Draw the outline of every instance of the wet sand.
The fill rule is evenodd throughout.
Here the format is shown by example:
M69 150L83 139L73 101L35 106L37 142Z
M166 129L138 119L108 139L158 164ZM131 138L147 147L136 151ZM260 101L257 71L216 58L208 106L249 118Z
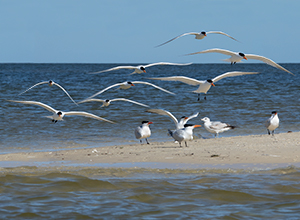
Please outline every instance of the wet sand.
M188 142L188 147L179 147L179 144L172 141L168 142L153 142L153 140L149 139L150 144L142 144L138 143L126 145L111 146L95 148L62 150L58 151L18 153L13 153L0 155L0 159L5 166L20 164L43 163L50 164L53 166L65 166L77 164L85 164L86 166L100 164L112 164L116 167L123 167L127 163L142 164L140 163L151 164L157 163L166 164L176 164L175 168L186 167L186 164L200 166L203 168L210 168L214 166L221 166L228 167L233 166L236 168L245 164L251 165L257 165L276 164L278 167L280 164L291 165L296 164L300 162L300 132L287 133L275 134L275 136L265 135L259 135L241 136L206 139L198 139Z

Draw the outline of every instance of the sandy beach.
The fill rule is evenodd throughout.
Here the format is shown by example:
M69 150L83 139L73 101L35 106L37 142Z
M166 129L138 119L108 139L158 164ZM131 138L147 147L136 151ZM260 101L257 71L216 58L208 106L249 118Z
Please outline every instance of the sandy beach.
M122 167L127 163L154 163L175 164L178 169L181 164L200 165L204 168L210 168L213 166L220 166L229 167L233 165L237 168L247 165L248 166L260 164L261 165L272 164L277 167L281 164L294 165L300 162L300 132L295 132L291 133L281 133L274 136L268 135L256 135L206 139L198 139L188 142L188 147L179 147L179 144L172 142L154 142L150 139L150 145L137 143L128 145L109 146L105 147L82 149L76 149L42 152L13 153L0 155L0 160L8 164L13 164L19 162L25 162L29 164L32 162L46 162L52 165L84 164L88 165L103 164L114 164L115 167Z

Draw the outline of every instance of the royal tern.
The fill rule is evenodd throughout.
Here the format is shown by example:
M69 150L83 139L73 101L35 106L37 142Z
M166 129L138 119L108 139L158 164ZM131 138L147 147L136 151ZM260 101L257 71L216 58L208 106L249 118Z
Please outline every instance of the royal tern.
M151 136L151 131L149 127L150 124L153 124L153 122L146 121L142 121L142 125L137 127L135 130L135 134L136 138L140 140L140 143L142 143L142 139L145 138L147 144L149 144L148 140L146 139Z
M274 135L275 128L276 129L279 125L279 119L278 115L276 111L273 111L271 116L265 123L265 125L267 129L269 136L272 131L272 135Z
M188 147L187 145L187 141L193 140L193 129L197 127L201 127L201 125L184 124L184 128L178 129L174 131L168 130L170 135L175 139L175 141L179 142L180 147L182 147L181 144L182 141L185 141L185 146Z
M36 86L43 84L49 84L47 85L51 86L55 85L65 92L72 101L77 105L77 104L68 93L62 86L57 83L53 82L55 81L49 80L51 81L44 81L36 84L29 88L23 92L18 95L20 95L28 91Z
M167 41L155 47L158 47L166 44L183 36L190 35L195 35L195 39L202 39L206 37L208 33L209 34L221 34L226 36L236 41L237 41L236 39L225 33L220 31L209 31L207 32L204 31L200 32L190 32L182 34Z
M105 72L117 70L124 69L134 69L134 72L133 72L129 75L137 73L140 74L144 72L145 74L146 72L146 68L157 65L176 65L180 66L191 65L192 63L179 64L179 63L161 62L156 62L158 63L154 63L146 65L130 66L119 66L104 70L96 72L90 73L91 74L95 74Z
M198 52L187 54L188 55L200 54L207 53L220 53L222 54L231 56L230 58L223 60L226 61L231 62L231 64L234 64L243 60L241 59L250 59L259 60L265 63L274 67L282 70L294 75L293 73L276 63L272 60L268 58L258 55L250 54L246 54L239 52L234 52L227 50L216 48L212 49L210 49Z
M123 98L116 98L114 99L110 99L112 100L106 99L107 100L99 99L88 99L78 102L78 104L88 102L101 102L103 103L101 107L99 108L103 107L106 107L110 105L112 103L110 102L117 101L125 101L129 102L145 107L149 107L149 106L138 102Z
M148 78L150 79L168 81L178 81L191 85L195 86L199 86L197 90L193 91L194 93L198 93L198 100L200 100L200 93L202 93L206 94L210 88L211 86L215 86L214 83L226 77L230 77L244 75L254 74L258 74L258 72L246 72L234 71L232 72L228 72L220 75L212 79L202 80L198 80L191 78L183 76L162 77L156 78ZM203 99L206 99L206 95L205 98Z
M131 82L127 81L128 82L119 83L112 85L100 91L86 99L84 100L90 99L110 89L114 87L119 86L118 90L119 89L127 89L131 88L135 84L143 84L153 86L153 87L161 90L165 92L170 94L175 95L175 93L169 91L153 84L147 82L139 81L135 81Z
M207 117L205 117L200 120L204 121L204 125L205 129L211 133L215 134L215 137L218 137L218 134L235 128L235 126L232 126L226 123L223 123L219 121L209 121L211 120Z
M76 115L83 116L99 120L105 121L111 123L115 123L111 121L100 117L90 113L79 111L75 111L65 112L56 110L53 108L43 103L34 101L23 101L11 100L7 100L7 101L19 103L36 105L40 106L51 112L53 112L53 115L51 116L44 116L53 120L51 121L55 123L60 120L63 120L63 117L66 115Z
M178 123L178 121L174 115L168 111L161 109L149 109L145 111L147 112L154 113L162 115L166 115L170 117L174 122L177 130L178 129L184 128L184 126L187 122L188 121L198 116L199 112L195 114L188 117L184 116L183 115Z

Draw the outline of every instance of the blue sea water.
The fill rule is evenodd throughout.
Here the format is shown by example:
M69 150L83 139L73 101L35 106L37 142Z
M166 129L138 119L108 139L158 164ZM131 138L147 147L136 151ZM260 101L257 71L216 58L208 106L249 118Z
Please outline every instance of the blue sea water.
M109 107L101 108L99 103L84 103L77 106L56 86L40 85L19 96L17 95L38 82L52 80L60 84L68 91L75 101L80 101L113 84L128 81L147 81L174 92L175 96L168 94L149 86L137 85L127 90L119 90L111 89L97 97L102 99L125 98L134 100L148 105L152 108L161 108L172 112L177 118L199 112L199 117L190 121L195 124L202 124L201 117L207 117L237 126L237 129L220 134L220 136L233 136L255 134L266 134L264 123L273 111L277 111L280 119L280 125L275 133L284 133L290 131L299 131L300 119L299 106L300 90L299 64L281 64L296 75L294 76L265 64L195 64L188 66L155 66L147 69L147 73L130 75L131 71L122 70L94 75L88 73L110 68L122 64L0 64L1 117L0 130L0 153L44 151L80 148L87 148L128 143L138 143L134 136L134 129L144 120L152 121L150 142L172 140L167 134L167 129L174 128L174 122L168 117L145 112L147 108L125 102L114 102ZM172 169L117 168L89 167L52 167L44 164L40 166L0 167L0 190L1 194L0 211L0 219L184 219L299 219L299 202L300 196L299 167L281 167L272 170L188 169L184 170ZM190 92L198 88L178 82L165 82L151 80L147 77L158 77L182 75L202 80L211 78L229 71L257 71L261 74L227 78L219 81L207 94L207 100L197 100L197 95ZM9 99L39 101L63 111L87 111L118 123L113 124L79 116L66 116L64 120L54 123L43 116L52 115L46 110L37 106L8 102ZM202 127L194 130L195 138L209 138L214 137Z

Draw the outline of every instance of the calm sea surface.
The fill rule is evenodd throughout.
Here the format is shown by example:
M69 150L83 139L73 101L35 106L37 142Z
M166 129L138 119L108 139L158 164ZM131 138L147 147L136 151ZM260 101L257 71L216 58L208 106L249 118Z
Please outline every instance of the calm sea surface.
M172 140L167 134L167 130L175 127L169 117L146 113L147 108L125 102L114 102L108 107L99 109L100 103L96 102L84 103L77 106L56 86L39 85L21 96L17 95L40 81L52 80L63 86L76 101L80 101L113 84L128 81L147 81L174 92L176 96L168 94L149 86L139 84L127 90L118 90L112 89L96 97L102 99L125 98L170 111L178 118L199 112L199 117L190 121L195 124L203 124L200 119L205 116L238 126L237 129L220 134L220 136L233 136L255 134L267 134L263 124L273 111L277 111L280 119L280 126L275 132L300 131L300 92L300 64L281 64L297 76L293 76L265 64L195 64L188 66L156 66L148 68L146 74L127 75L132 71L122 70L94 75L88 73L113 67L121 64L0 64L1 117L0 130L0 153L35 151L49 151L73 148L88 148L127 143L138 143L134 136L134 129L144 120L152 121L150 142ZM125 169L93 167L71 167L55 168L44 165L36 167L11 167L3 166L0 170L0 189L1 193L0 218L5 219L109 219L113 218L126 219L258 219L299 219L300 201L299 167L284 167L273 170L224 170L220 169L208 170L199 169L187 170L157 169ZM190 92L198 88L178 82L166 82L150 80L146 77L157 77L181 75L203 80L211 78L229 71L257 71L261 74L227 78L219 81L209 90L206 100L197 101L197 95ZM79 116L66 116L63 121L55 123L44 117L53 114L38 106L7 102L6 99L39 101L63 111L86 111L116 122L112 124ZM195 130L195 138L212 138L210 134L202 127Z

